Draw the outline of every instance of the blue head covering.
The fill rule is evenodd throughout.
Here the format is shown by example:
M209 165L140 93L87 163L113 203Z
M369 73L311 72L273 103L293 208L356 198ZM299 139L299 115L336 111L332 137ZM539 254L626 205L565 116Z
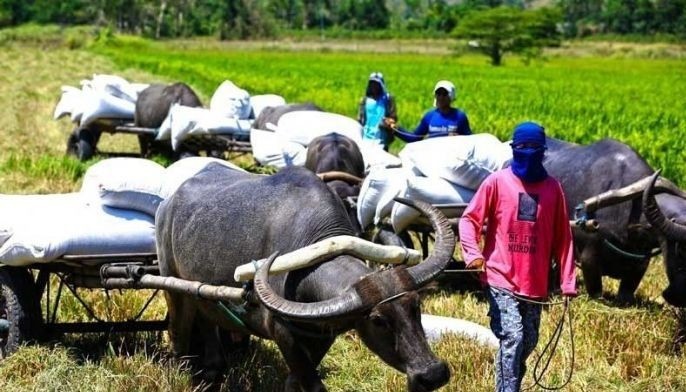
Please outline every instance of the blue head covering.
M538 124L533 122L523 122L515 127L512 144L513 156L511 167L512 172L523 181L531 183L544 180L548 175L543 165L543 160L546 147L546 140L544 128Z

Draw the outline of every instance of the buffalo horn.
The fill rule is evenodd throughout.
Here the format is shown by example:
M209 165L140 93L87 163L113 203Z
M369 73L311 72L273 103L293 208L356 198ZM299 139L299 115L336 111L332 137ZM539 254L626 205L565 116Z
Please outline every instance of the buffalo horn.
M660 170L658 170L650 179L650 181L643 194L643 210L647 220L654 227L666 236L667 238L678 241L686 241L686 226L673 222L665 217L655 199L653 192L654 185L658 176L659 176Z
M421 262L421 255L418 251L397 246L388 246L376 244L353 236L344 235L328 238L308 246L277 257L269 273L273 275L307 267L343 254L347 254L359 258L375 262L393 264L406 264L413 265ZM235 281L247 281L253 278L256 268L264 264L267 260L261 260L254 263L247 263L236 268L234 275Z
M315 321L338 318L354 313L365 310L372 306L364 303L362 299L355 289L351 287L337 297L327 300L316 302L301 303L288 300L282 297L273 290L268 280L268 272L276 257L276 253L271 255L267 262L258 269L254 282L255 290L259 298L263 305L281 317L288 319L307 321Z
M605 192L587 199L583 201L584 210L588 213L596 211L602 208L610 206L639 197L645 190L648 185L653 183L655 191L660 192L666 192L680 197L686 199L686 192L678 188L677 186L667 179L660 177L655 181L652 176L648 176L622 188L609 190Z
M327 182L338 180L343 181L349 184L354 185L361 184L363 181L363 179L352 174L340 171L331 171L323 173L318 173L317 175L322 181Z
M409 268L407 272L411 275L416 289L428 283L438 276L446 267L451 260L456 246L456 237L446 217L436 208L425 202L399 198L395 198L396 201L414 208L418 210L427 217L432 226L435 233L435 241L432 253L420 264Z

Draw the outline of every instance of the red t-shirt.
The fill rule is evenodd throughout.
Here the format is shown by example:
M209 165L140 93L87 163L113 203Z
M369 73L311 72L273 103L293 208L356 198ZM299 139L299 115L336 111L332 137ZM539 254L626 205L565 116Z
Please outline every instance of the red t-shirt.
M481 278L485 284L509 290L517 294L534 298L545 298L548 294L548 278L552 258L556 259L561 267L560 284L564 295L576 295L575 273L572 238L564 195L558 181L550 176L538 183L525 183L513 174L510 167L491 174L480 186L460 220L459 230L463 256L467 265L479 258L485 259L485 270ZM479 248L479 243L484 222L487 226L483 251Z

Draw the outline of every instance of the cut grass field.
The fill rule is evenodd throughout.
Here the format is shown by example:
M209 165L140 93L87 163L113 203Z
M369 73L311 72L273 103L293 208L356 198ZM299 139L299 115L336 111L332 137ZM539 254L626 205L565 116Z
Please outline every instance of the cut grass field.
M369 70L383 70L399 100L402 123L413 124L430 104L430 89L437 78L455 79L461 92L457 102L467 110L477 131L491 130L504 139L514 122L529 116L548 124L551 132L561 138L586 141L610 134L643 150L655 165L667 162L683 163L685 62L672 60L655 61L599 58L560 58L529 68L516 64L500 69L489 68L481 58L460 58L411 55L376 56L357 53L274 53L257 50L197 50L175 51L172 44L152 47L149 55L125 46L88 51L26 46L2 47L0 61L6 68L0 77L0 193L54 193L78 190L83 173L92 162L81 163L64 156L65 143L72 126L66 120L52 121L52 113L62 84L74 85L94 73L114 73L136 82L184 80L196 88L205 102L221 80L230 79L254 93L279 92L290 101L312 100L330 110L352 115ZM661 260L655 259L638 291L638 304L621 308L612 301L618 282L607 279L604 299L591 301L583 292L573 303L575 342L574 375L568 391L686 391L686 360L673 349L672 338L678 324L673 308L663 305L660 294L666 280ZM166 334L137 334L121 336L77 335L36 346L26 347L0 363L0 389L4 391L191 391L203 388L192 383L192 375L181 360L171 358ZM331 391L404 391L405 377L384 364L366 349L353 332L341 336L323 361L320 371ZM453 375L445 391L484 391L493 390L493 351L460 336L448 336L433 347L438 356L448 361ZM249 350L232 355L231 366L223 391L273 391L281 388L287 370L274 344L254 339ZM487 306L480 293L457 290L446 283L424 301L422 312L467 319L487 326ZM135 311L132 304L141 304L138 292L106 303L100 292L86 295L96 304L97 313L123 318ZM570 367L571 347L566 331L545 383L559 384ZM125 135L105 136L100 148L110 151L136 151L136 139ZM541 348L551 334L562 309L556 306L543 312ZM59 313L62 320L88 319L69 295ZM163 301L156 302L149 317L164 314ZM670 170L684 186L682 166ZM530 371L524 385L533 382Z

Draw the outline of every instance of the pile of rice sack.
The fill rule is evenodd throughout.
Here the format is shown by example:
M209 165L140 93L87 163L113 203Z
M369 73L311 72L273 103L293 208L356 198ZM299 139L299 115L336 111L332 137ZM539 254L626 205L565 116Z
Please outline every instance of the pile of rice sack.
M250 130L250 138L254 158L261 164L267 166L274 166L280 168L292 165L304 165L306 158L308 145L317 137L332 133L341 134L356 142L363 156L368 171L375 167L400 166L399 158L383 150L382 146L372 141L362 139L362 126L354 119L335 113L307 110L284 113L279 119L277 124L268 124L266 130L254 129Z
M183 140L194 135L213 134L243 136L247 139L253 121L265 107L285 105L285 98L275 94L268 94L251 96L247 91L227 80L222 82L212 96L209 108L192 108L176 104L172 105L165 120L156 131L156 140L169 140L175 151ZM62 93L54 111L54 120L70 115L71 120L80 127L84 128L99 120L122 120L133 124L136 104L139 94L150 84L132 83L119 76L94 74L92 79L81 80L81 89L70 86L61 86Z
M20 266L54 261L64 255L94 255L132 253L155 253L155 213L160 203L174 193L183 182L214 162L242 171L243 170L226 161L213 158L193 157L178 161L166 168L152 161L138 158L114 158L101 161L90 167L86 173L80 191L66 194L32 195L0 195L0 264Z
M166 119L157 131L156 140L171 140L172 149L176 150L183 140L195 135L205 135L209 134L232 135L238 138L248 138L253 121L266 106L280 106L286 103L284 98L275 94L256 95L252 96L245 90L237 86L233 82L226 80L220 85L212 96L209 108L194 108L173 104Z
M103 118L129 120L133 121L136 101L140 92L149 86L148 84L132 83L118 76L94 74L92 78L80 81L81 89L67 85L61 87L62 94L55 108L53 118L57 120L68 115L73 122L81 127L85 127L97 120Z
M402 164L402 168L387 168L379 167L371 171L367 176L361 187L357 205L358 220L363 228L389 220L396 232L401 232L421 215L411 207L393 201L396 196L427 202L431 204L463 204L468 203L483 180L490 174L502 168L512 157L511 149L507 143L503 143L491 134L482 133L473 135L433 138L407 144L399 154ZM450 214L457 210L447 210L443 211L450 218L457 217Z

